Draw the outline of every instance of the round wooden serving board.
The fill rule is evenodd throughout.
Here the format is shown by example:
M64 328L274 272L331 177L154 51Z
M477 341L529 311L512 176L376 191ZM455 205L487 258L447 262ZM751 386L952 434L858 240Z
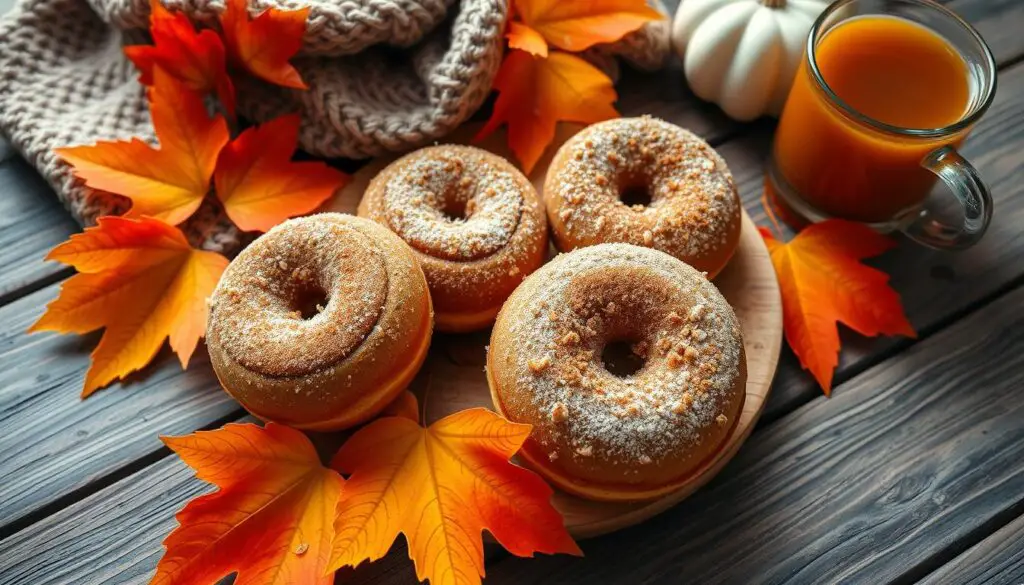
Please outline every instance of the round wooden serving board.
M714 282L733 307L741 323L747 359L748 377L744 407L739 421L725 448L683 487L670 495L654 501L635 503L610 503L589 501L556 490L552 503L563 515L567 528L575 538L585 538L607 533L641 522L675 505L709 481L730 461L752 430L763 409L777 365L782 339L782 304L775 273L766 247L750 217L744 212L740 243L734 257ZM411 388L422 403L427 421L432 422L454 412L473 407L493 408L484 370L490 330L460 335L435 333L427 360ZM391 156L376 159L358 171L349 184L321 209L354 214L366 186L378 172L397 157ZM548 165L557 147L579 130L580 126L562 124L555 139L530 176L540 193ZM505 145L505 134L498 132L477 145L515 161ZM471 125L455 132L446 143L468 143L480 125Z

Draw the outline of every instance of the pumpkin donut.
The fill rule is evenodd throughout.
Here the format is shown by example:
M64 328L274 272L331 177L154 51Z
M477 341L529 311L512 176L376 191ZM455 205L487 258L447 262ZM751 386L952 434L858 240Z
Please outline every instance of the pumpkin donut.
M358 214L384 224L413 248L426 275L436 313L436 326L441 331L460 332L484 328L491 324L504 301L525 277L543 263L547 250L547 226L543 204L529 180L503 158L474 147L445 145L420 149L395 161L373 179L358 207Z
M413 252L394 234L371 221L335 212L284 221L253 242L230 263L211 298L207 341L213 367L224 389L256 417L304 429L331 430L346 428L372 418L398 396L418 370L426 356L432 330L432 309L426 281Z
M562 490L593 500L628 501L655 499L675 491L694 477L723 449L740 416L745 396L746 366L743 342L736 315L725 299L702 273L661 251L624 244L602 244L563 254L533 274L511 295L495 321L487 358L487 376L495 408L509 420L534 426L518 456ZM635 372L619 376L609 371L602 356L608 345L630 343L634 355L645 362Z
M622 118L591 125L567 141L557 152L546 176L543 195L556 245L562 251L603 243L627 243L661 250L714 277L724 267L738 246L741 224L741 204L731 175L724 160L704 141L690 132L662 120L646 116L638 118Z

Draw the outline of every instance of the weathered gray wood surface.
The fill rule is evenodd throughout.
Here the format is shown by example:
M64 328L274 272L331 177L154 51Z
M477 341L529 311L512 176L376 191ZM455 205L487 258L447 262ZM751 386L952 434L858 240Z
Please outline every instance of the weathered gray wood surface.
M949 584L968 585L980 585L988 583L1002 583L1018 585L1024 582L1024 515L1017 518L937 570L921 581L921 585L945 585Z
M0 581L6 585L41 585L58 584L77 585L88 583L110 585L146 582L163 552L161 541L175 526L174 514L184 501L208 490L192 477L191 470L176 458L168 457L146 468L145 472L131 475L37 523L32 527L0 542Z
M28 164L11 151L6 151L10 156L3 158L5 145L0 145L0 276L0 305L31 291L43 284L57 280L71 274L69 270L54 263L43 263L42 258L48 250L76 231L79 227L62 208L49 187Z
M167 351L161 352L153 369L131 377L129 383L103 391L83 401L79 397L83 379L98 334L80 337L41 333L26 336L25 329L42 314L45 304L57 296L57 283L0 308L0 363L9 366L0 368L0 441L0 474L3 484L0 500L0 536L8 534L37 517L42 509L75 497L75 492L98 481L109 482L108 475L130 472L124 467L152 461L167 454L158 438L159 434L185 434L226 418L237 418L242 412L238 404L219 389L204 350L198 351L189 370L182 371L175 357Z
M907 244L878 261L892 271L913 323L924 333L920 342L845 337L836 399L826 401L788 352L784 355L765 421L738 459L711 487L663 517L619 535L584 544L590 559L499 560L488 564L489 582L602 582L755 581L824 581L860 577L872 583L928 578L932 582L1020 582L1021 497L1021 402L1000 385L1020 369L1021 335L983 331L1017 323L1024 277L1024 199L1021 185L1024 169L1024 37L1024 3L1014 0L953 0L946 3L981 29L1003 68L997 102L964 150L990 182L997 199L996 221L981 246L959 255L937 254ZM0 142L0 583L143 583L161 554L159 543L174 524L173 513L204 487L158 443L157 435L185 433L238 417L241 410L217 389L201 351L186 374L166 351L147 372L82 402L77 397L95 335L81 338L21 333L56 293L56 282L69 272L39 258L77 228L29 167ZM747 207L758 220L761 172L772 125L737 125L687 92L678 63L658 75L623 73L620 108L627 115L650 113L689 127L719 146L736 175ZM414 578L403 546L385 559L339 578L348 583L406 583Z

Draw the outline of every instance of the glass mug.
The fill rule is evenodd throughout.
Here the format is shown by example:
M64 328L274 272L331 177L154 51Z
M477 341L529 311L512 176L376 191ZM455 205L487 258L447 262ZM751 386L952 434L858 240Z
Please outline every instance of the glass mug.
M986 230L993 210L990 193L975 168L958 154L957 148L993 100L996 86L996 61L978 33L956 14L929 0L840 0L827 8L813 24L799 70L779 121L766 176L768 195L784 208L811 222L836 217L863 222L882 231L900 230L915 241L935 248L960 249L976 244ZM962 60L965 88L959 118L938 128L916 128L882 122L858 110L839 97L824 77L818 61L823 38L838 26L855 18L883 17L864 32L877 35L890 24L905 33L900 42L915 42L908 38L920 34L940 42ZM963 209L963 221L957 226L942 220L939 206L928 200L937 177L943 180ZM877 93L878 107L892 106L901 96L886 94L887 88L866 88L850 78L846 86ZM830 50L857 51L851 29L841 46L836 38ZM908 118L914 118L922 96L918 95L902 106ZM918 69L919 74L930 75L929 69ZM844 58L842 53L832 53L836 60ZM916 58L905 51L900 58ZM906 20L924 27L908 25Z

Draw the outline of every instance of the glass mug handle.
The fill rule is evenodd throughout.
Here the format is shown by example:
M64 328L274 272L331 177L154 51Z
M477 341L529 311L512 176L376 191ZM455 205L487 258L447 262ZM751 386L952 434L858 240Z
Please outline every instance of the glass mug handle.
M926 207L914 213L911 219L902 225L900 229L913 240L933 248L958 250L965 249L977 243L985 232L990 222L993 206L990 192L975 168L951 146L945 146L930 153L920 164L944 181L963 209L963 223L959 226L950 225L936 218L933 212Z

